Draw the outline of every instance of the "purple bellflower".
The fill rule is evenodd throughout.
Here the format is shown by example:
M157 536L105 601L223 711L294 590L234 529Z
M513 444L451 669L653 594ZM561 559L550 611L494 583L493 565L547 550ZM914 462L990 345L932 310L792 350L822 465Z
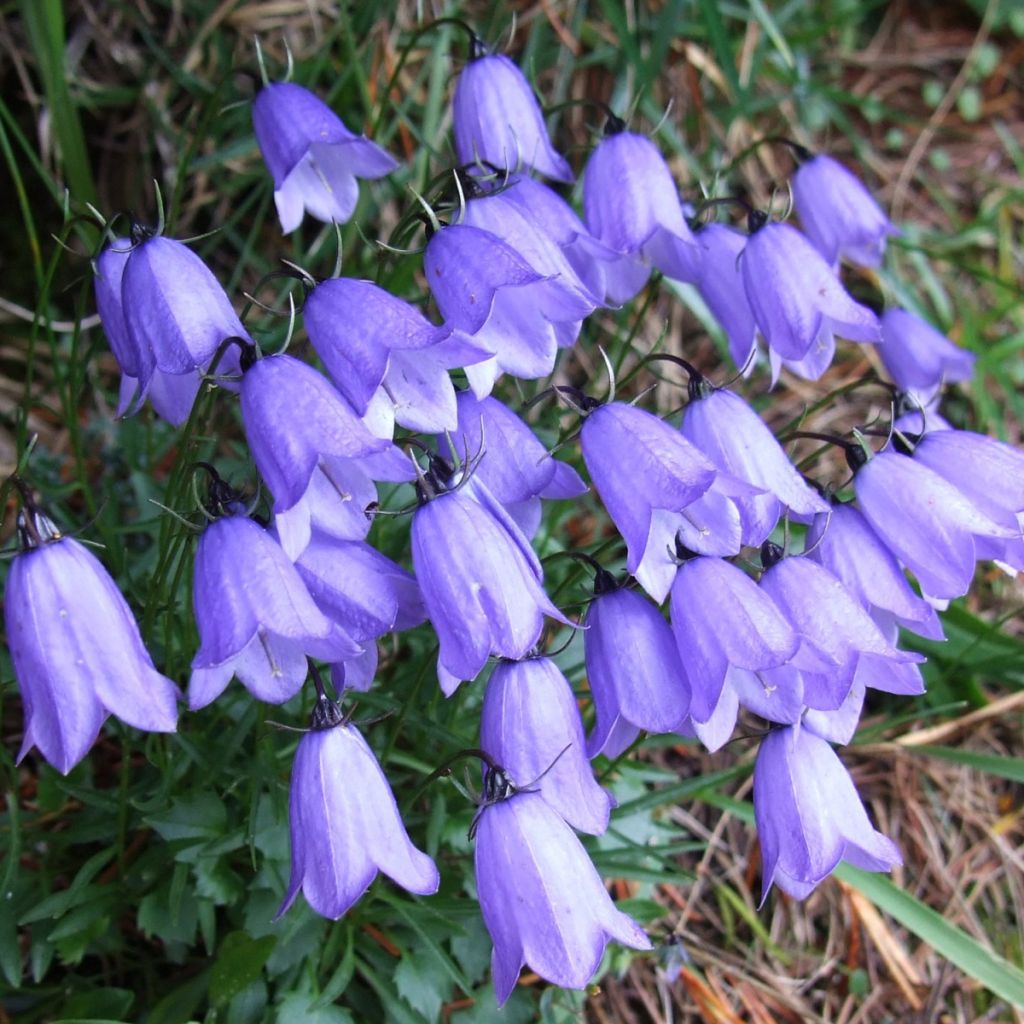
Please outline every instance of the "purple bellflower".
M916 577L924 594L932 598L951 599L964 595L969 588L977 557L976 538L1009 539L1020 533L995 521L951 483L924 463L894 450L888 449L874 455L856 471L854 486L858 507L887 547ZM937 431L936 436L949 432Z
M610 118L605 130L605 136L591 154L584 173L583 190L585 222L594 236L621 255L616 264L605 264L607 293L610 301L619 305L634 297L645 284L653 266L666 276L681 281L696 282L701 276L701 251L687 223L672 174L656 145L645 136L625 131L625 124L617 118Z
M470 390L457 395L458 422L452 439L458 453L471 455L481 451L474 478L482 483L529 538L536 533L541 517L541 499L571 499L586 493L588 487L572 467L553 458L523 420L492 396L478 400Z
M155 669L131 610L105 568L80 542L61 535L52 522L27 503L18 523L24 549L11 563L4 596L5 636L25 709L26 724L18 761L35 745L50 764L66 775L87 753L109 713L135 727L146 731L175 732L178 692L173 682Z
M545 615L571 625L544 593L540 562L524 534L481 482L462 479L468 469L464 467L456 474L444 460L434 456L419 488L424 501L413 515L411 534L413 568L430 618L439 638L438 677L443 692L450 696L462 681L475 679L492 653L510 659L524 658L539 640Z
M512 992L524 963L554 985L576 989L584 989L598 968L609 939L639 950L651 949L649 938L635 921L615 907L595 867L571 828L539 793L513 785L503 771L491 769L485 778L485 802L476 819L476 885L483 918L493 942L492 972L498 1005L503 1005Z
M520 68L506 56L486 53L479 42L475 42L473 57L459 75L452 102L452 112L456 151L460 163L489 165L498 171L510 173L526 167L554 180L570 183L575 179L567 161L554 149L547 131L540 105Z
M489 394L496 379L504 372L523 379L538 379L553 371L559 348L572 346L578 334L581 321L594 309L592 298L571 282L539 273L519 252L492 232L466 224L453 224L436 231L427 244L424 257L425 276L448 328L462 341L493 354L489 359L466 366L466 376L478 398Z
M809 527L806 542L808 550L807 556L822 565L841 580L848 592L864 607L886 635L890 635L892 624L897 624L916 634L935 640L944 640L942 627L932 605L917 595L910 586L896 558L853 503L834 504L829 512L816 515Z
M670 627L661 613L642 595L617 585L608 572L599 570L595 579L595 592L584 621L584 646L587 677L596 714L596 724L587 742L587 755L594 758L601 753L610 758L618 757L633 743L642 729L652 733L674 732L686 716L690 705L690 689Z
M280 82L266 85L255 97L252 113L255 134L266 165L273 179L275 203L283 233L288 234L299 226L306 211L319 221L344 223L352 216L358 200L358 177L375 179L385 176L398 166L397 161L375 143L350 131L333 111L310 91L294 83Z
M679 655L691 689L690 717L696 725L708 723L732 674L738 669L754 673L783 666L793 658L800 644L799 637L772 598L738 567L718 558L696 557L685 560L679 567L671 592L671 621Z
M589 409L581 431L582 453L593 484L628 548L627 568L656 602L664 601L676 572L675 545L677 534L685 527L692 534L708 527L689 513L689 507L712 487L718 473L713 463L672 427L647 411L622 403L614 402ZM729 502L718 502L721 509Z
M804 704L820 710L838 709L847 698L856 676L867 686L893 693L920 694L924 689L917 665L926 659L922 655L898 650L839 579L818 563L801 556L781 557L781 549L769 543L763 555L766 567L760 586L771 598L802 638L801 653L806 659L818 655L822 665L800 672ZM798 659L778 674L785 677L804 667Z
M760 416L740 396L723 389L712 389L696 379L690 390L694 399L686 407L681 428L682 434L720 469L766 492L748 499L751 513L751 530L742 537L745 544L758 546L771 534L784 508L805 515L827 511L828 505L802 478Z
M743 285L740 256L747 244L747 235L726 225L710 223L698 229L695 239L701 251L700 272L695 284L698 292L726 334L730 354L737 367L742 370L752 369L753 356L756 349L756 325Z
M502 661L495 668L488 682L482 707L480 732L481 746L506 768L510 775L541 794L569 825L580 831L598 835L606 831L613 802L609 793L596 782L585 749L583 727L571 686L552 660L542 657L530 657L521 661Z
M182 242L156 235L138 226L130 239L116 239L104 249L97 261L96 298L100 316L123 375L118 415L133 414L150 395L159 414L177 427L186 421L199 388L200 380L224 338L233 336L248 338L227 296L203 261ZM219 363L217 371L228 373L237 367L231 355Z
M314 911L329 919L339 919L363 896L380 871L411 893L430 896L439 888L439 874L433 861L413 845L402 823L395 798L377 759L357 729L344 718L338 705L321 695L313 712L312 728L300 741L294 761L290 793L291 880L277 917L284 915L301 891Z
M835 265L842 256L861 266L876 267L881 264L888 236L900 234L859 179L841 164L827 155L817 155L801 162L792 180L793 199L804 231L829 264Z
M356 643L364 646L364 653L332 667L332 681L338 691L345 687L365 691L373 681L377 663L376 639L391 631L408 629L426 620L426 613L417 584L412 575L367 544L357 541L341 541L315 533L295 564L318 608L345 631Z
M982 534L975 535L976 557L1001 562L1014 574L1024 568L1024 453L1008 444L978 433L959 430L933 430L923 435L915 443L913 460L926 466L951 484L992 521L1007 530L1006 537L993 537Z
M851 778L830 745L810 730L799 725L775 730L762 740L754 768L754 809L763 862L762 904L773 883L797 899L803 899L844 860L863 870L884 872L902 864L900 853L893 842L873 828Z
M235 675L258 700L281 704L297 694L307 676L307 655L331 662L341 662L361 654L364 648L317 607L298 571L272 535L246 516L238 514L216 519L206 528L199 541L193 579L193 605L201 643L193 660L188 702L193 710L206 706L222 693Z
M879 349L879 355L889 375L901 390L927 393L937 391L945 382L961 382L971 380L974 372L975 354L955 345L943 334L915 314L905 309L893 308L884 311L881 317L882 343Z
M321 282L310 293L303 306L304 321L311 342L340 392L360 416L365 414L373 398L382 387L393 408L396 422L413 431L437 432L456 428L455 391L447 370L489 358L490 352L455 342L446 330L430 323L419 310L371 282L347 278L335 278Z
M740 260L745 293L756 322L770 349L783 360L804 361L819 351L827 352L834 341L833 332L854 341L879 342L881 335L879 320L868 308L854 301L844 288L825 259L801 233L788 224L767 222L762 214L752 215L751 234Z
M248 353L243 359L244 373L241 385L241 409L245 432L254 461L275 499L273 509L281 542L291 557L297 557L309 539L314 524L329 534L346 539L362 539L370 526L363 514L367 505L377 499L373 480L400 481L411 479L413 474L409 461L389 439L376 436L328 381L312 367L284 353L255 359Z

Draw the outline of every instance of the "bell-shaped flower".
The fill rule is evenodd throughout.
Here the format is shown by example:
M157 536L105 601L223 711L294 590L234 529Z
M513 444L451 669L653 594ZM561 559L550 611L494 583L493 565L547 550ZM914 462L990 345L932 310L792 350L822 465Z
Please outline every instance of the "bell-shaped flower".
M882 343L878 351L882 362L891 378L901 390L928 393L939 389L944 383L969 381L974 375L975 354L954 344L946 336L912 312L899 308L891 308L884 311L881 317Z
M811 667L802 674L804 704L827 711L840 707L849 694L856 674L868 686L893 692L923 693L919 672L910 667L925 660L922 655L898 650L838 578L820 565L805 557L781 557L767 568L760 582L761 589L773 600L803 641L802 651L806 657L818 656L823 660L820 668ZM803 668L795 659L790 669Z
M547 376L553 371L559 347L572 346L578 334L581 320L593 310L593 301L573 283L546 276L533 268L523 256L492 232L464 224L453 224L436 231L427 244L423 261L427 280L447 327L473 346L491 353L489 359L466 366L466 375L478 398L488 395L498 377L504 372L523 379L535 379Z
M478 51L463 69L457 80L452 103L452 117L457 157L463 165L488 165L500 172L511 173L523 168L531 169L554 180L570 183L575 179L568 163L552 146L540 106L529 84L519 67L506 56Z
M275 498L273 508L281 541L291 557L296 557L308 541L314 520L334 537L360 539L369 527L354 533L353 516L358 522L368 504L377 499L372 480L403 481L414 475L408 459L386 438L375 436L328 380L310 366L283 353L254 360L244 372L241 385L241 407L243 424L254 462ZM333 508L342 521L334 529L328 525Z
M601 753L610 758L616 758L629 747L642 729L652 733L674 732L687 715L690 703L690 690L671 629L662 614L643 595L616 585L610 575L601 571L595 581L595 595L589 605L584 622L584 649L587 678L596 714L596 724L587 742L587 755L594 758Z
M537 792L576 830L598 835L607 829L613 798L596 781L586 753L583 727L571 686L552 660L542 657L530 657L520 661L502 661L495 668L488 682L481 712L480 739L482 747L504 766L512 777Z
M822 565L841 581L850 595L858 600L885 632L888 624L894 622L919 635L935 640L943 640L943 631L933 606L917 595L910 586L896 558L856 507L851 503L834 504L830 511L816 515L809 527L806 540L807 556Z
M754 810L763 863L762 903L773 883L797 899L803 899L844 860L862 870L884 872L902 864L901 854L893 842L873 828L851 778L828 742L800 725L773 730L762 741L754 767Z
M694 237L701 251L699 276L695 282L696 289L725 332L731 357L739 370L750 369L756 346L756 325L743 285L740 256L747 244L747 235L726 225L710 223L698 229Z
M758 546L771 534L784 508L805 515L828 511L828 504L802 478L762 419L742 397L723 389L713 389L699 384L691 389L695 399L686 406L681 428L682 434L719 468L768 493L750 497L751 529L743 538L745 544Z
M484 805L477 820L475 858L477 892L483 918L493 942L492 971L498 1004L503 1005L512 993L524 963L550 983L570 989L584 989L599 967L607 942L614 940L635 949L648 950L652 945L639 924L614 906L600 877L576 835L540 793L521 791Z
M309 338L339 391L360 416L365 414L374 396L383 388L398 423L413 431L435 432L454 429L456 421L455 391L447 370L489 358L490 352L454 341L446 330L430 323L417 309L372 282L347 278L335 278L321 282L310 292L303 306L303 316Z
M252 114L256 138L274 184L274 199L283 233L290 233L300 225L305 211L320 221L343 223L349 220L358 202L358 178L381 178L399 166L397 161L375 143L350 131L333 111L310 91L295 83L279 82L264 86L254 100Z
M584 174L583 193L585 223L596 238L620 254L619 262L605 265L607 295L611 302L621 304L634 297L646 282L653 266L666 276L681 281L696 282L701 276L701 251L687 223L672 174L656 145L648 137L625 131L622 121L611 119L604 137L590 155Z
M392 791L376 757L354 725L344 720L338 706L321 696L313 715L313 725L299 743L292 771L289 811L292 867L289 886L277 916L285 914L301 890L310 906L319 914L330 919L339 919L361 898L381 871L405 890L421 896L437 892L440 877L433 861L413 845L404 826Z
M707 723L716 708L731 669L740 669L752 672L775 668L788 662L797 651L800 641L797 634L770 596L739 568L722 559L697 557L684 561L679 567L671 592L671 621L677 647L691 690L690 716L695 723Z
M340 662L362 653L362 646L317 607L299 573L273 536L245 515L230 515L211 522L200 537L193 576L193 606L201 644L193 660L188 702L193 710L204 707L218 697L235 675L257 699L273 703L284 703L298 692L307 676L307 655L331 662Z
M751 234L740 260L744 289L756 322L770 349L783 360L803 361L817 349L826 351L833 342L833 332L853 341L878 342L881 336L879 321L871 310L853 300L843 287L824 257L799 231L787 224L765 222L760 215L753 221Z
M98 311L123 375L118 415L134 413L149 395L159 414L176 426L186 421L200 385L200 376L207 369L218 347L228 337L248 338L226 294L202 260L182 242L138 230L132 239L116 239L104 249L97 261L96 292ZM217 372L229 373L238 367L234 355L230 353L218 363Z
M413 514L411 537L413 567L430 619L439 638L438 677L443 692L450 696L462 681L475 679L492 653L510 659L523 659L539 640L545 614L569 625L544 592L541 564L522 531L483 486L473 479L463 483L452 476Z
M894 450L888 449L873 456L855 473L854 486L858 507L880 538L906 568L913 572L925 594L932 598L949 599L961 596L969 589L977 556L975 538L1011 539L1020 533L994 520L952 484L924 463Z
M473 457L479 452L474 478L482 483L529 538L535 534L541 520L541 499L568 499L578 497L586 492L587 486L572 467L551 457L528 425L511 410L492 396L479 399L469 390L457 395L458 421L452 439L460 456Z
M346 659L332 675L336 688L368 689L376 670L376 639L391 631L408 629L426 620L426 611L416 582L412 575L366 543L350 540L337 540L314 532L312 539L294 563L318 608L337 624L357 643L365 647L364 654Z
M804 231L827 262L834 265L842 256L861 266L876 267L881 263L888 236L900 234L860 180L840 163L827 155L819 154L801 162L792 180L793 199Z
M951 484L993 522L1006 529L1008 536L992 537L981 534L975 536L976 557L999 561L1015 572L1024 569L1024 453L1010 445L988 436L964 430L932 430L920 437L914 445L913 459L929 468Z
M131 610L106 569L80 542L61 535L47 518L26 507L21 520L21 534L26 548L11 561L4 596L4 618L7 644L25 710L25 731L18 757L19 763L34 745L49 763L66 775L86 754L110 713L136 728L168 733L176 730L178 692L173 682L155 669Z
M678 431L655 416L629 404L614 402L593 408L585 418L581 433L582 454L593 484L627 546L627 568L656 602L664 601L675 574L675 538L681 527L694 525L685 519L687 508L710 489L718 474L712 462L695 448Z

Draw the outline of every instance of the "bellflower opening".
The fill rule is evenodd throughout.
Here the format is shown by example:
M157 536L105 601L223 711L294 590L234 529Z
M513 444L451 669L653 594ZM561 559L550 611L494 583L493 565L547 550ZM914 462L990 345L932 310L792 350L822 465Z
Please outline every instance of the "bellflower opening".
M11 562L4 595L5 632L16 680L22 693L26 722L18 763L34 745L51 765L65 775L84 757L109 713L136 728L170 733L176 731L178 690L174 683L155 669L131 610L104 566L78 541L61 535L51 521L27 504L20 520L24 550Z
M730 354L738 369L746 370L752 367L752 359L756 346L757 326L743 287L740 265L740 256L747 244L747 235L726 225L710 223L698 229L694 237L701 251L700 270L695 285L700 295L726 334Z
M570 166L552 145L539 103L520 68L505 55L485 54L472 58L458 77L452 103L453 128L458 159L464 166L476 163L488 164L502 172L511 173L524 166L554 180L570 183L575 179Z
M358 202L358 177L374 179L388 175L399 163L377 144L350 131L333 111L310 91L294 83L280 82L266 85L255 97L252 113L255 134L266 165L273 179L275 203L283 233L288 234L300 225L305 211L320 221L343 223L349 220Z
M509 999L524 963L554 985L576 989L585 988L597 970L609 939L639 950L651 949L650 939L636 922L614 906L595 867L570 827L539 793L512 789L511 794L484 805L478 816L475 849L476 884L483 919L493 941L492 972L499 1007Z
M344 719L338 706L322 695L313 713L312 726L300 742L295 757L290 791L291 881L277 916L281 917L290 907L301 890L314 911L330 920L340 918L363 896L380 870L405 890L421 896L436 893L440 878L434 862L412 844L402 822L394 796L377 759L356 727Z
M943 334L918 316L905 309L893 308L884 311L881 317L882 343L879 349L879 355L889 375L902 391L934 392L947 382L964 382L973 378L976 354L957 346Z

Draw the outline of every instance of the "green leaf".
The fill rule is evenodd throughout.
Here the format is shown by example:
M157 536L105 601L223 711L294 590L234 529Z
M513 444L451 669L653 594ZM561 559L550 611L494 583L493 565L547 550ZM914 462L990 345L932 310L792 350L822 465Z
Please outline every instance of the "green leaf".
M275 1020L277 1024L356 1024L348 1010L335 1006L318 1007L306 994L294 994L286 997L279 1005Z
M242 932L235 931L226 935L222 941L210 975L209 990L211 1002L216 1006L223 1006L258 978L277 941L276 937L268 936L254 939Z
M449 996L452 987L427 960L416 955L405 954L399 962L394 973L394 981L398 992L409 1004L429 1021L438 1020L441 1008Z
M1024 759L938 746L923 745L907 747L911 752L936 757L970 767L1020 783L1024 783Z
M194 1012L206 995L210 971L203 972L170 992L162 999L157 1004L146 1018L146 1024L186 1024L193 1016Z
M186 840L207 840L220 837L227 829L227 810L222 800L213 793L208 791L188 796L179 796L166 813L148 816L143 820L167 841Z
M948 960L1001 998L1018 1007L1024 1007L1024 971L979 943L912 895L898 888L884 875L866 872L843 863L835 871L836 876L856 888L871 900L877 907L902 924Z

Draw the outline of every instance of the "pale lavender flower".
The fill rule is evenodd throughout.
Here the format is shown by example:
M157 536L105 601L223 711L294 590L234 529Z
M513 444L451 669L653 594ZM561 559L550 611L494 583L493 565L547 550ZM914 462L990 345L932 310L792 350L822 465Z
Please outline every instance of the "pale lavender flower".
M34 745L59 772L67 774L87 753L109 713L137 728L157 732L176 731L178 691L173 682L155 669L130 608L104 566L78 541L61 535L51 521L27 506L20 521L24 549L11 563L4 595L5 632L15 677L21 691L25 712L24 738L17 759L19 763Z
M894 843L872 827L852 780L829 744L811 731L798 725L772 731L761 743L754 769L754 808L763 861L762 903L773 883L797 899L803 899L844 860L863 870L884 872L902 864L900 853Z
M413 845L401 820L395 798L378 761L356 727L343 719L339 707L323 696L314 711L312 729L301 739L293 765L290 795L291 880L277 917L287 912L301 890L312 908L320 915L338 920L362 897L380 871L404 889L418 895L432 895L439 887L439 874L433 861Z
M881 264L888 236L900 234L862 183L854 174L830 156L820 154L801 162L792 180L793 199L804 230L819 251L830 264L836 264L841 256L861 266L876 267Z
M934 391L947 382L961 382L971 380L974 372L975 354L952 343L946 336L915 314L905 309L893 308L884 311L881 317L882 344L879 348L879 355L889 375L901 390L927 392Z
M642 951L652 948L649 939L637 923L614 906L597 871L573 831L539 793L521 791L484 805L477 820L475 859L477 892L484 921L493 940L492 971L498 1004L504 1004L514 988L524 963L547 981L566 988L583 989L597 971L609 939Z
M532 169L549 178L568 183L574 179L567 161L553 148L540 106L530 86L519 67L505 55L482 53L477 43L474 55L458 77L452 103L452 115L457 157L462 164L486 164L502 172L514 172L521 168Z
M747 235L726 225L710 223L698 229L694 237L701 251L700 272L695 283L698 292L726 334L731 357L738 368L744 370L750 367L756 347L756 324L744 288L740 265L740 257L748 241Z
M398 166L397 161L375 143L350 131L336 114L310 91L294 83L280 82L266 85L257 95L253 104L253 124L258 144L274 183L274 199L283 232L288 234L299 226L306 211L320 221L344 223L352 216L358 200L358 177L374 179L385 176Z

